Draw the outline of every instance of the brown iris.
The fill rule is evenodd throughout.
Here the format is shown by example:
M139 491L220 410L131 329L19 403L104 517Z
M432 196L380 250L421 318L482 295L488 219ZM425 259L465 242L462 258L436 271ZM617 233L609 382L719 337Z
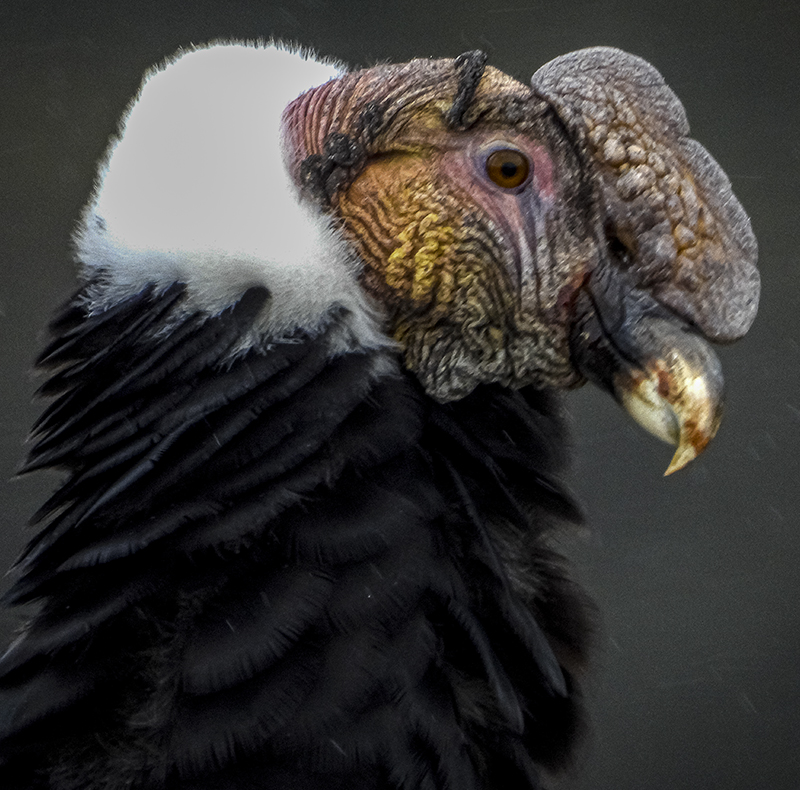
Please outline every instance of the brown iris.
M508 189L512 189L522 184L526 179L530 171L530 163L526 156L516 149L500 149L492 152L486 159L486 172L489 178L498 186Z

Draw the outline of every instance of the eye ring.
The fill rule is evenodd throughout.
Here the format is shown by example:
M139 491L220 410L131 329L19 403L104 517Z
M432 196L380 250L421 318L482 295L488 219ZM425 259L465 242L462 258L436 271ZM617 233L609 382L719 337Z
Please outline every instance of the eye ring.
M511 190L517 188L526 181L532 169L531 163L527 156L517 149L507 147L494 149L486 158L485 163L486 174L491 181L501 188Z

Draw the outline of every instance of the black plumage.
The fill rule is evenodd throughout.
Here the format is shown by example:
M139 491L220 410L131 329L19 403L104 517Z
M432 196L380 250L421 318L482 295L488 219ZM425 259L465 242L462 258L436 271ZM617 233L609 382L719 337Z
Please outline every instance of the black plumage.
M556 481L564 462L563 431L556 401L548 393L483 386L458 403L436 404L386 350L332 354L329 340L342 316L333 312L320 332L229 355L269 294L254 288L228 310L204 319L180 313L181 286L158 292L151 286L114 311L76 319L77 296L39 365L60 366L48 385L59 421L41 422L30 465L58 465L70 476L42 511L56 514L28 550L10 600L42 599L41 615L1 662L3 787L82 787L86 773L110 777L108 787L229 787L268 786L305 787L485 787L486 776L505 787L529 787L535 772L530 759L557 760L578 725L572 679L553 653L552 643L574 656L584 651L579 595L562 575L559 561L538 549L561 518L578 518L569 496ZM510 554L531 565L517 570L524 586L507 568ZM172 326L168 345L153 328L158 320Z

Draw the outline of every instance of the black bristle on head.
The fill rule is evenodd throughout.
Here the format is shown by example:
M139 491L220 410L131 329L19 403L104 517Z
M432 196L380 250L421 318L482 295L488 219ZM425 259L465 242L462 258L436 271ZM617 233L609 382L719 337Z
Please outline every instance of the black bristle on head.
M447 117L448 124L453 128L460 131L469 128L470 123L466 120L466 116L486 67L487 54L479 50L473 50L462 54L455 59L454 65L457 71L458 79L457 91Z
M333 132L325 139L323 153L310 155L304 159L300 166L300 183L306 193L323 208L328 209L334 204L337 193L351 183L359 173L366 160L366 152L364 144L357 138L338 132ZM365 130L369 135L377 132L370 113L361 119L367 124Z

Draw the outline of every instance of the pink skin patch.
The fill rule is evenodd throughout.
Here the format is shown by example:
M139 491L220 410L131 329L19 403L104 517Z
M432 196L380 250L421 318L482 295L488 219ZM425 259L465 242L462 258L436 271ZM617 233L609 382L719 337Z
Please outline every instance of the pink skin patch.
M533 268L536 257L537 229L541 229L542 217L558 199L552 158L545 147L523 135L510 135L498 137L496 133L487 132L475 136L471 144L465 147L462 140L450 147L446 145L438 158L437 167L439 178L446 178L469 196L469 200L479 206L504 236L507 249L514 251L513 265L519 282L530 276L538 280L538 274ZM513 148L523 154L530 164L530 171L526 179L517 187L505 188L492 181L486 171L486 160L494 151Z

